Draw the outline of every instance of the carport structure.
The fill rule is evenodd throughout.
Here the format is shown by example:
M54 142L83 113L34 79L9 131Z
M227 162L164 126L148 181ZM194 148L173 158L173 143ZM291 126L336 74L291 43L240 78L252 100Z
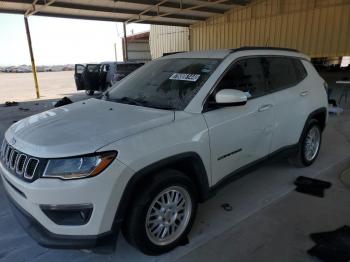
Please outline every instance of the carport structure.
M73 18L130 23L138 23L167 25L188 26L199 21L203 21L212 16L223 13L232 8L248 4L252 0L215 0L211 1L199 0L126 0L119 1L113 0L12 0L0 0L0 12L8 13L21 14L28 16L35 15L68 18Z
M36 72L35 60L32 47L29 26L27 17L34 15L52 17L82 19L118 22L124 22L124 42L126 37L125 25L129 23L137 23L178 26L187 26L207 19L218 14L222 14L234 7L249 4L252 0L187 0L133 0L129 1L125 0L120 1L116 0L13 0L0 0L0 13L23 14L24 18L35 84L37 98L40 98L39 87ZM124 49L124 58L128 52Z

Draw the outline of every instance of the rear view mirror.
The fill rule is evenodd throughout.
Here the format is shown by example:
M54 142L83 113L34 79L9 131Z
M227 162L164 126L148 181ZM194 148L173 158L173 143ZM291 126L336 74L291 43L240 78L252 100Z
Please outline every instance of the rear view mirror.
M222 89L224 90L220 90L215 96L215 100L216 104L224 106L234 106L245 105L247 101L247 97L245 93L239 90L231 89Z

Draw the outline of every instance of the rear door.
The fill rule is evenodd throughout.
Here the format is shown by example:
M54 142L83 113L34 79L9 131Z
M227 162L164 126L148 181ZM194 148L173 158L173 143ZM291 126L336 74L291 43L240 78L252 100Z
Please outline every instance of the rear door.
M75 72L74 76L77 89L78 90L85 90L84 83L82 79L82 75L86 68L84 65L80 64L76 64L75 67Z
M99 64L88 64L87 66L86 64L86 69L84 72L82 76L82 78L84 82L85 90L90 90L99 91L100 87L100 73L101 65Z
M284 147L293 145L297 143L299 139L309 112L308 99L310 88L305 80L307 73L299 58L289 57L276 57L267 57L263 58L264 65L268 82L269 93L273 94L275 102L274 113L275 111L275 128L271 146L271 151L274 152Z

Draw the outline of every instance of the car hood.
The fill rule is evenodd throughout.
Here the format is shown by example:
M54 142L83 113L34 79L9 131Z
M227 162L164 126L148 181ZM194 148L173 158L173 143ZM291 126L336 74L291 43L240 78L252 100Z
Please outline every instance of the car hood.
M18 150L33 156L39 157L50 158L71 156L91 153L108 144L134 134L174 121L174 111L169 111L117 103L95 99L90 99L84 101L78 102L65 106L53 109L24 119L12 125L5 134L6 140Z

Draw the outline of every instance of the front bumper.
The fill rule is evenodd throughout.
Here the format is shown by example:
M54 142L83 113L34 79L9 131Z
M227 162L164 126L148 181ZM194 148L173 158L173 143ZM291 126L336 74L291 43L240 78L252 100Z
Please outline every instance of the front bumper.
M74 249L89 248L93 248L108 242L114 241L116 236L118 232L112 231L108 232L98 235L93 236L63 235L55 234L49 231L44 227L32 216L21 207L8 195L10 205L12 212L15 216L21 225L28 234L41 245L45 247L54 248Z
M28 233L43 246L59 248L86 248L95 246L102 242L116 232L118 221L115 220L116 212L125 186L132 173L132 171L116 159L104 172L95 177L90 178L67 181L57 179L47 178L38 179L31 183L22 180L8 171L0 160L0 171L4 187L12 203L14 213L19 219L21 223ZM79 205L80 204L91 204L93 208L91 216L88 222L82 225L61 225L57 224L49 218L41 208L41 206Z

